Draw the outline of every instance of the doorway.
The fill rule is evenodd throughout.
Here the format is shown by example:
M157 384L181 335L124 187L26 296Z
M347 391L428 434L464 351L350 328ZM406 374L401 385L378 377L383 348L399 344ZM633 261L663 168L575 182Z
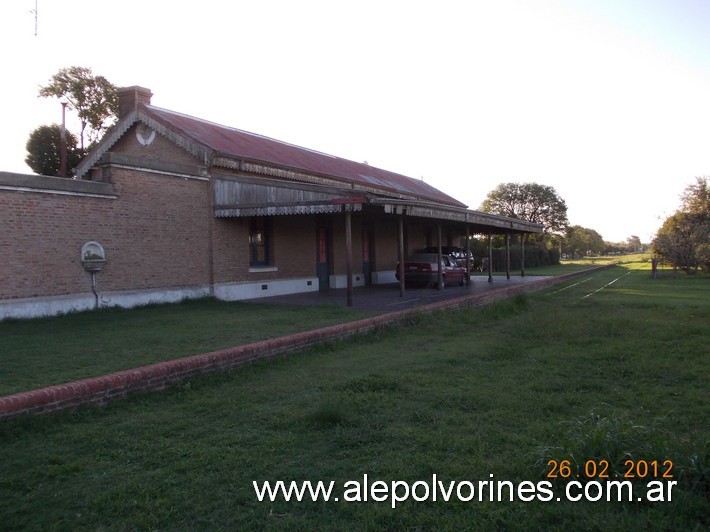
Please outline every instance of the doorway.
M370 227L362 230L362 265L365 285L370 285L372 282L372 272L374 261L374 232Z
M330 268L330 263L329 259L330 253L330 232L328 226L317 226L317 246L316 253L317 275L319 283L319 291L325 291L329 290Z

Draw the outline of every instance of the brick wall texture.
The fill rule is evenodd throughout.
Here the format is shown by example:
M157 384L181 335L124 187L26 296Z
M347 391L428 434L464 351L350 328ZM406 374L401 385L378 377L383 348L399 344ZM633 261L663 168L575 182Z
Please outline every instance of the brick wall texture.
M92 291L92 276L82 268L80 253L82 245L88 241L98 241L105 249L107 262L96 278L98 292L157 291L186 288L202 288L224 283L252 283L313 277L317 274L317 227L327 226L329 233L330 274L342 275L346 272L345 217L342 213L327 215L279 215L269 217L271 268L249 268L249 218L215 218L212 206L214 194L207 167L192 155L160 134L148 146L138 143L133 125L110 149L108 161L99 161L86 178L112 186L112 195L73 195L56 189L57 179L32 176L36 188L0 186L0 302L16 299L88 294ZM370 243L371 271L394 271L398 257L398 221L369 211L359 211L352 214L353 273L363 272L363 234L366 229L372 236ZM405 255L427 245L427 223L413 219L405 230ZM55 188L52 192L41 191L41 179L53 180ZM227 175L229 171L220 168L220 173ZM240 175L234 170L231 177Z
M90 293L92 276L82 268L80 249L86 241L98 241L105 249L107 260L104 268L96 277L99 291L109 292L131 290L165 289L235 282L254 282L311 277L316 274L316 226L325 220L330 230L331 273L345 273L345 222L342 214L323 217L288 215L270 217L273 271L249 271L249 218L214 218L211 207L211 183L207 180L177 177L140 169L114 167L109 174L114 197L94 197L0 189L0 300ZM373 270L393 270L397 260L397 222L388 221L377 224L371 255ZM355 213L352 220L353 272L362 272L363 227L362 214ZM423 245L420 238L415 245Z
M2 270L0 300L91 292L91 277L82 267L80 252L83 244L91 240L100 242L106 251L107 261L103 271L97 277L102 291L132 290L193 285L209 281L209 188L208 182L118 169L113 172L113 184L117 199L5 190L0 190L0 260Z

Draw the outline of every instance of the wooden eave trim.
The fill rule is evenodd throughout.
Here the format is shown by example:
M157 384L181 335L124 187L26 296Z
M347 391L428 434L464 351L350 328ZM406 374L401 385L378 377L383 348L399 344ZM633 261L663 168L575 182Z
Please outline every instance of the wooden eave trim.
M354 191L369 193L401 200L419 200L418 196L399 192L394 189L373 187L355 183L344 178L339 178L312 173L307 173L289 168L268 164L261 162L238 159L223 155L215 155L212 160L213 165L259 175L263 175L301 183L330 186L341 190L350 189Z

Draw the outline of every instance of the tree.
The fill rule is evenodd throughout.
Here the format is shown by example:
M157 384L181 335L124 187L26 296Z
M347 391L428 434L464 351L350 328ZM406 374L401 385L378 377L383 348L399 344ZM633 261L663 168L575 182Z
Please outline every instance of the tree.
M653 243L655 253L669 259L673 264L674 268L679 268L689 273L695 272L699 267L710 272L710 191L707 177L696 178L696 183L687 187L681 197L682 201L680 209L666 219L658 231Z
M706 220L710 214L710 188L707 177L697 177L695 184L687 186L684 192L681 196L682 203L681 207L681 211L691 216L695 216Z
M605 248L603 254L608 255L616 255L624 253L628 251L627 244L624 242L605 242Z
M31 133L26 144L27 155L25 159L26 164L35 172L41 175L58 176L60 169L60 142L62 127L57 124L40 126ZM77 145L77 138L65 129L67 145L67 168L70 175L74 174L73 170L80 162L85 153Z
M627 244L629 251L634 252L638 252L642 250L643 245L639 236L631 235L627 240Z
M50 79L48 85L40 88L39 97L53 97L66 99L72 109L76 111L81 124L80 139L80 145L82 150L88 145L97 141L114 122L118 113L118 97L116 87L102 76L94 76L90 68L80 67L70 67L61 70Z
M603 254L607 246L603 240L602 236L597 231L577 225L568 227L565 238L562 245L563 252L574 257L585 256L589 254L598 255Z
M26 144L27 155L25 161L32 170L41 175L58 176L60 172L60 151L62 126L56 124L37 127L30 135ZM67 169L70 175L73 175L73 171L85 154L77 145L77 140L75 136L65 129L65 137L67 149Z
M498 186L489 193L479 209L483 211L542 224L546 234L559 234L563 232L568 224L566 203L557 193L553 187L532 183L505 183Z

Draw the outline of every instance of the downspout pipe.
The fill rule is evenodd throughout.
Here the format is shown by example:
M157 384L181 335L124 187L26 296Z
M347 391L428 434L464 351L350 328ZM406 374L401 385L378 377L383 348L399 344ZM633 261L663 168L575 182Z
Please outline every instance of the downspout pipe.
M96 272L91 272L91 279L92 291L94 295L95 299L95 310L99 310L99 298L98 293L96 287Z

